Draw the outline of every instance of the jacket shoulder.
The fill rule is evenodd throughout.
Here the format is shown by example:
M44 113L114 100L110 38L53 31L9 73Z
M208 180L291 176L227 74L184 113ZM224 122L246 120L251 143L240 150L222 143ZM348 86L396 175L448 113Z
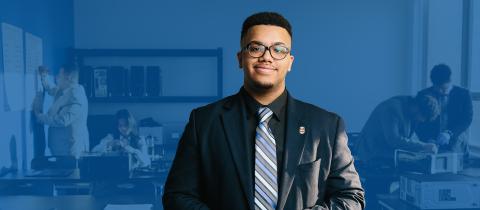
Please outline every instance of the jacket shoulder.
M206 117L211 117L221 113L224 109L224 107L229 106L237 100L238 100L238 96L236 95L232 95L227 97L226 97L219 100L203 106L198 107L192 110L192 113L195 113L196 118L198 118L202 119Z
M455 92L459 94L468 95L470 94L470 91L467 89L459 86L455 86L452 88L452 92Z
M297 109L292 111L302 110L303 115L305 115L304 117L314 120L320 120L324 122L329 122L341 120L341 118L338 114L325 109L310 103L304 102L299 100L293 99L295 103L295 109Z

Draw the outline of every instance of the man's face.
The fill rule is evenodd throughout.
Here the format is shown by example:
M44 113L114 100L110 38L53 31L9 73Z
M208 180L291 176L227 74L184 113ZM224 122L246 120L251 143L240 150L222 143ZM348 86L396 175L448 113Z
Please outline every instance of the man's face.
M58 88L62 90L66 88L67 87L69 83L68 81L69 81L67 76L65 75L63 67L59 72L57 76L56 77L56 81Z
M440 85L435 85L433 86L436 92L437 91L439 94L444 95L448 95L451 89L451 84L452 83L448 82Z
M244 87L259 91L266 91L284 89L285 87L285 78L292 65L294 58L289 52L284 59L274 59L268 49L266 50L262 57L254 58L245 50L238 52L237 56L240 68L243 68L244 72ZM287 30L281 27L269 25L256 25L249 29L242 42L242 48L251 43L254 43L268 47L274 46L284 46L291 50L291 38Z

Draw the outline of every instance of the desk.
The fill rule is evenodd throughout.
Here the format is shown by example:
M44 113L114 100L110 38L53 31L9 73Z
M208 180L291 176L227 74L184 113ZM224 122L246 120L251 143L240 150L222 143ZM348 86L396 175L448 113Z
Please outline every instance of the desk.
M378 202L381 208L381 210L420 210L420 209L403 201L399 198L398 194L379 194L381 195L377 195ZM479 210L477 209L454 209L457 210ZM444 210L449 210L447 209L441 209ZM435 209L430 209L433 210Z
M80 174L78 169L75 169L69 176L61 177L39 177L25 176L27 172L28 171L23 171L11 172L7 174L2 177L0 177L0 184L3 183L16 183L35 182L41 182L56 183L60 183L69 182L67 183L84 182L88 180L83 180L80 178Z
M13 183L18 182L22 183L29 182L34 182L63 183L77 183L92 182L97 180L91 179L82 178L80 175L79 169L74 169L72 174L68 176L62 177L39 177L25 176L26 172L24 171L20 171L12 173L9 173L1 177L0 178L0 183ZM118 180L114 180L117 181L163 181L166 179L167 173L151 174L142 174L135 172L131 172L128 179Z
M86 195L75 195L71 196L59 196L55 197L45 196L0 196L0 210L68 210L103 210L107 204L135 204L135 202L131 202L127 203L123 202L115 202L114 200L119 198L97 198L92 196ZM160 203L152 203L154 206L153 210L161 210L163 209Z
M3 193L0 189L0 194L5 195L50 195L57 195L58 186L64 185L87 184L87 193L81 193L84 194L89 194L91 184L96 182L98 180L90 179L86 179L81 177L78 169L76 169L69 176L63 177L29 177L25 176L25 172L20 171L15 173L10 173L0 178L0 187L4 186ZM109 180L107 181L114 183L130 183L141 184L143 183L152 184L154 188L154 192L153 196L156 201L160 198L160 193L167 175L166 173L154 174L144 174L132 172L128 179ZM108 182L103 179L103 183ZM80 187L81 190L86 187ZM74 186L69 188L75 188ZM42 189L47 188L49 189Z

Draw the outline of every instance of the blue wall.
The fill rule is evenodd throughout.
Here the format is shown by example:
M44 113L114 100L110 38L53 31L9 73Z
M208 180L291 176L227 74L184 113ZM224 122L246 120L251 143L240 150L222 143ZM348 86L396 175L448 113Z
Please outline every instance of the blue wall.
M22 28L24 33L28 32L43 39L43 53L44 65L48 66L51 70L56 72L62 64L66 62L68 57L67 52L68 48L72 48L74 39L73 30L73 1L69 0L52 0L38 1L16 0L14 1L0 0L0 22L7 23ZM17 140L17 145L19 161L22 161L21 156L21 151L27 151L31 150L31 138L24 132L29 132L28 114L23 115L24 111L5 112L2 103L0 111L0 148L2 148L0 155L0 166L9 166L10 162L8 150L8 143L11 135L15 135ZM3 102L3 56L0 50L0 80L1 102ZM24 154L28 157L32 154ZM27 158L25 164L30 160ZM17 94L26 94L20 92ZM27 103L26 106L31 106Z
M213 49L219 47L224 48L224 89L222 93L226 96L236 93L242 84L243 76L236 59L239 46L241 24L245 18L255 12L268 10L283 13L293 25L293 54L295 58L292 71L287 77L287 86L293 96L338 113L346 119L350 131L359 131L376 104L393 95L410 93L411 36L413 1L383 0L351 1L210 1L163 1L141 0L136 1L122 0L75 0L75 48L156 48L160 49L181 48L204 48ZM90 104L90 114L112 113L119 108L129 107L139 119L150 115L160 121L186 121L190 110L201 104Z

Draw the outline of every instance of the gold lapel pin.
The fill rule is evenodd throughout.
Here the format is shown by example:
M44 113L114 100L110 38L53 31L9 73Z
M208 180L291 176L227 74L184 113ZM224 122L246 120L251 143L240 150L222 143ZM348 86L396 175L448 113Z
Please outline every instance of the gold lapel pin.
M305 132L305 128L306 127L302 126L300 127L299 128L299 132L302 136Z

